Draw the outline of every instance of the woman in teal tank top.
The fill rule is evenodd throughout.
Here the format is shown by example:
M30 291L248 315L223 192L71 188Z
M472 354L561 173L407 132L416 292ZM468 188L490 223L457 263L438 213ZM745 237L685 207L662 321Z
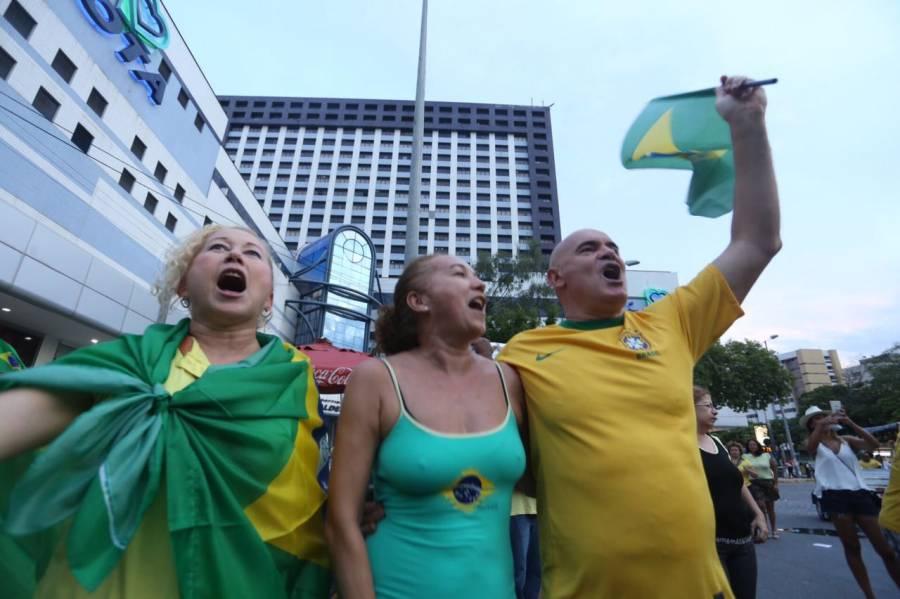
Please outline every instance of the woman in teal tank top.
M328 535L342 598L472 598L511 599L515 597L509 530L511 493L525 469L525 454L518 430L523 421L521 384L513 369L474 354L469 345L484 333L486 301L483 284L467 264L451 256L427 256L410 264L396 285L394 307L383 312L376 327L376 338L389 359L364 363L353 374L346 390L339 423L330 485ZM384 505L386 516L374 534L364 541L358 524L369 477L374 478L376 500Z

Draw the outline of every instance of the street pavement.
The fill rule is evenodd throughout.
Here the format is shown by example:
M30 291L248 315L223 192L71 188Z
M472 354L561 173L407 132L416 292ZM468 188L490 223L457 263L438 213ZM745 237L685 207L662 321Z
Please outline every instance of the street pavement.
M790 599L849 599L863 596L847 566L839 539L833 535L832 523L820 521L810 500L813 482L782 482L779 487L781 498L776 504L777 527L787 529L779 533L781 538L756 546L759 569L757 599L785 598ZM861 538L864 559L876 597L895 598L900 596L900 592L889 577L882 562L865 538Z

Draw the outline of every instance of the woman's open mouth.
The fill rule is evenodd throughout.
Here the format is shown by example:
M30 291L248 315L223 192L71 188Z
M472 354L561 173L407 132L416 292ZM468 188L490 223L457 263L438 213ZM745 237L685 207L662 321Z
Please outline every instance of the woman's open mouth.
M246 290L246 281L245 276L241 271L234 269L225 269L219 276L217 280L217 288L226 294L234 296L239 295Z
M485 297L481 296L472 299L467 305L471 308L477 310L484 313L487 303Z

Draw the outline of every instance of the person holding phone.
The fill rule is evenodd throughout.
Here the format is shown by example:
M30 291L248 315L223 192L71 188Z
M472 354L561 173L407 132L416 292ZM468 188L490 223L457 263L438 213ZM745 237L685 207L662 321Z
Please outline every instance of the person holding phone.
M822 509L830 515L844 550L846 560L857 582L867 598L875 597L862 556L861 547L857 534L857 525L863 531L880 557L894 582L900 589L900 559L885 538L878 523L879 509L871 491L862 478L860 468L853 450L875 450L879 442L867 431L851 420L842 409L833 413L811 405L800 420L801 426L805 426L809 432L807 451L816 458L816 495L821 497ZM843 426L851 429L856 435L838 435L837 431Z
M699 450L714 509L716 530L716 545L718 554L736 599L754 599L756 595L757 565L754 542L764 543L768 536L766 518L744 483L742 473L729 456L729 452L721 442L711 434L717 418L717 411L708 390L696 384L693 389Z

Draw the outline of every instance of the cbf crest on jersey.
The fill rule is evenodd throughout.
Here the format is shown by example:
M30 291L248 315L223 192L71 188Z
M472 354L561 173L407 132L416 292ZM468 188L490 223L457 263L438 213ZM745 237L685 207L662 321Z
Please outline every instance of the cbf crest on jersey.
M626 330L621 334L620 339L624 346L631 350L641 352L649 350L651 347L649 343L639 332Z

